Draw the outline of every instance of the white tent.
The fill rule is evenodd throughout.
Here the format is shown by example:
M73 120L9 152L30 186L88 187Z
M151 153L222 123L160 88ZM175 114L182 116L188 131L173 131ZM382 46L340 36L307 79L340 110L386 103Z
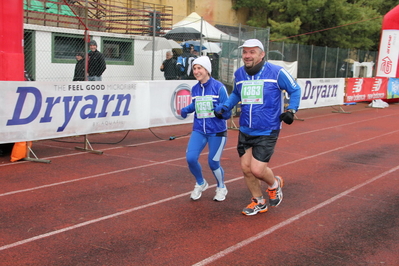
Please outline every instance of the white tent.
M205 37L203 38L210 41L214 41L219 42L221 38L221 36L224 40L228 40L230 36L227 34L221 31L206 21L201 18L195 11L188 16L182 20L173 25L173 28L182 27L191 27L201 32L201 22L202 24L202 33ZM236 39L237 38L231 37L232 39Z

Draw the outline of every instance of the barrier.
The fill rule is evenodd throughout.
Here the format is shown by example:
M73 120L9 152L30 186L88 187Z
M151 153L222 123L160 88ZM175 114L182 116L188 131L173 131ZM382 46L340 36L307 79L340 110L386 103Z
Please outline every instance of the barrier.
M341 108L344 102L345 82L345 78L331 78L329 79L297 79L297 82L301 88L301 100L300 104L299 109L313 108L329 106L334 107L339 105L339 110L336 109L332 112L347 113Z
M140 129L170 125L192 123L192 117L185 119L180 118L180 110L191 101L190 93L191 87L198 81L192 80L177 80L173 81L145 81L115 82L46 82L0 81L3 97L0 98L0 124L2 129L0 133L0 143L22 142L83 135L85 139L84 147L77 149L99 154L103 152L94 150L88 140L88 135L96 133ZM336 109L332 112L349 113L341 108L350 95L352 101L360 101L376 99L376 95L382 97L394 99L399 98L399 79L391 78L374 78L348 79L345 87L345 78L334 78L330 79L298 79L298 84L302 87L300 109L329 106ZM367 94L365 90L371 86L371 92ZM230 127L237 128L233 120ZM366 96L372 94L372 99ZM355 95L365 95L366 98ZM295 119L302 120L296 116ZM36 155L30 150L37 159Z

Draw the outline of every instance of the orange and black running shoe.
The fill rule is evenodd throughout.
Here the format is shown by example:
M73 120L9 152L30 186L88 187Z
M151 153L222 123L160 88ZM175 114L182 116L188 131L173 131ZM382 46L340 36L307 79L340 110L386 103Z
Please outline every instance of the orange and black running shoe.
M258 212L262 213L267 211L268 209L268 207L266 201L263 204L258 202L256 198L252 198L252 202L245 208L244 208L242 212L244 215L248 215L248 216L257 214Z
M271 207L275 207L279 205L281 202L283 198L282 187L284 186L284 182L283 178L279 176L275 176L275 179L276 177L278 183L278 187L275 189L269 189L269 187L266 191L269 195L269 204Z

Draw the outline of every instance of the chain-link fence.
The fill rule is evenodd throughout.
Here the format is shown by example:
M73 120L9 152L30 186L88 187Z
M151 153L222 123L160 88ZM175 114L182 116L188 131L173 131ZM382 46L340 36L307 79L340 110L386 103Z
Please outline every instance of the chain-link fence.
M213 71L212 75L230 87L235 69L242 65L241 52L238 48L246 39L257 38L264 43L267 60L282 60L288 62L297 62L298 66L297 78L320 78L353 77L352 67L354 62L376 62L377 52L313 46L269 41L269 29L237 25L226 25L216 21L206 22L200 16L178 17L173 15L173 7L136 1L124 1L130 6L123 5L116 1L112 5L105 1L37 0L24 0L24 24L25 36L24 45L26 72L30 79L40 81L73 81L77 61L76 54L80 52L86 55L89 51L88 40L97 41L97 48L105 57L106 69L102 76L103 81L156 80L165 79L164 74L160 69L168 51L172 51L175 59L183 53L183 45L191 42L199 54L207 55L211 58Z

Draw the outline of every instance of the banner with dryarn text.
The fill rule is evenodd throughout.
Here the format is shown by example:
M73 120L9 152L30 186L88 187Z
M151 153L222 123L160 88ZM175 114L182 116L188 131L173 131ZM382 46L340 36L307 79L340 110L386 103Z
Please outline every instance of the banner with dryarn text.
M148 128L152 126L159 126L188 123L192 122L192 117L184 119L180 115L180 110L191 102L190 90L193 82L175 80L177 81L133 81L120 83L116 82L46 82L0 81L0 143L8 143L65 137L105 132Z
M345 87L345 78L331 78L329 79L297 79L297 83L301 88L301 96L300 109L339 105L343 104L344 95Z

